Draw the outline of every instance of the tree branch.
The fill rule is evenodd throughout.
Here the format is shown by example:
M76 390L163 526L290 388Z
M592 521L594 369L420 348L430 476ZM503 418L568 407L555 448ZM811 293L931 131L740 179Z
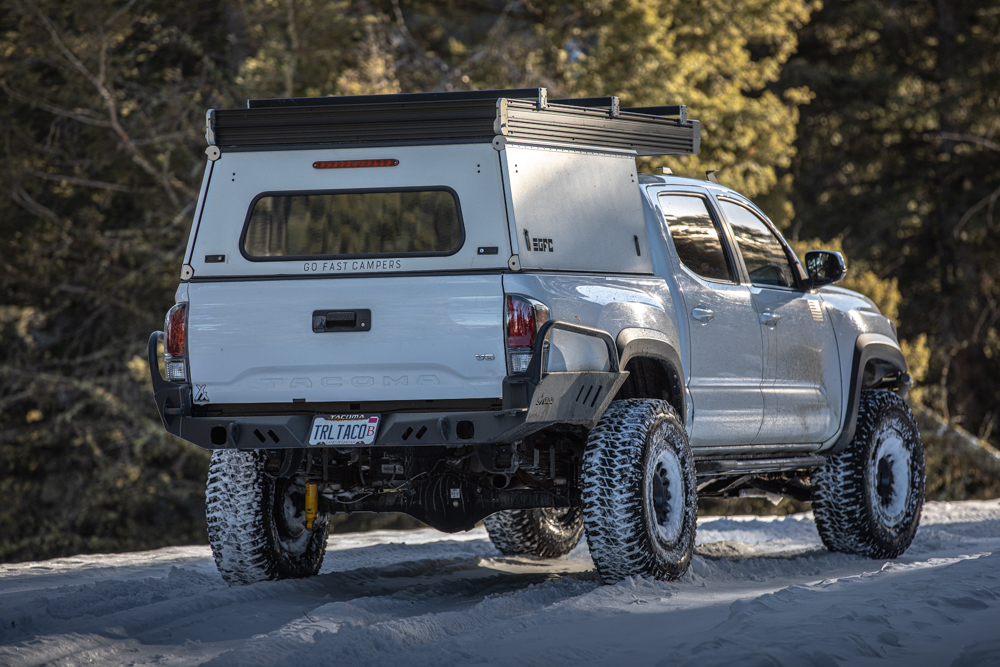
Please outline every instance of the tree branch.
M1000 144L987 138L974 135L970 135L950 132L941 132L929 136L933 138L958 142L963 143L969 143L978 144L994 151L1000 152Z
M25 167L22 171L31 175L47 180L59 182L66 182L86 187L123 192L132 192L131 188L117 184L91 180L67 175L52 174Z
M293 96L297 61L298 57L299 43L297 33L294 6L293 0L286 0L286 16L287 24L286 29L289 42L289 53L285 65L285 97L290 98Z
M150 145L159 143L176 141L184 138L188 136L189 133L182 131L181 131L155 136L143 139L133 139L132 141L135 146L139 146Z
M10 187L10 194L12 199L23 208L33 215L46 219L63 228L65 227L63 221L50 209L34 200L24 189L19 183L13 182Z
M989 203L988 222L992 223L992 214L995 203L1000 195L1000 186L998 188L971 207L965 213L955 226L953 233L953 238L958 239L962 230L966 224L972 217L972 216Z
M73 119L85 124L101 127L108 128L112 127L111 123L103 119L87 115L88 110L84 110L72 111L61 108L39 99L30 97L17 92L10 88L5 79L0 79L0 90L2 90L10 97L20 102L37 107L56 115Z
M101 72L100 77L96 76L84 65L64 42L53 24L39 10L35 9L35 14L49 33L52 41L70 64L93 85L104 101L108 112L110 127L137 164L160 184L172 204L179 205L179 199L169 179L158 172L154 165L147 160L133 143L128 134L119 122L117 106L113 95L103 81L105 64L106 44L102 36L101 44L100 63Z
M120 16L131 8L135 4L137 0L130 0L104 22L103 27L106 28L110 27Z

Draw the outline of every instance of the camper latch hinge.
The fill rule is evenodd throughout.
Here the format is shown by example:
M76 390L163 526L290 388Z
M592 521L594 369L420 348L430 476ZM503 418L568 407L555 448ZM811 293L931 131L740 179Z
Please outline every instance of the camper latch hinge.
M215 120L215 109L209 109L206 114L206 133L205 135L208 145L215 145L215 132L214 128Z

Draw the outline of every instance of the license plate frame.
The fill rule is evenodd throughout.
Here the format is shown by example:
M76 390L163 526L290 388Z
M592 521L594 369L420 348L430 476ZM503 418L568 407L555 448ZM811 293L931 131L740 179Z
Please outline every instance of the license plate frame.
M378 434L378 427L381 421L381 416L377 414L355 414L330 414L314 416L311 427L308 445L313 446L348 446L369 445L373 444Z

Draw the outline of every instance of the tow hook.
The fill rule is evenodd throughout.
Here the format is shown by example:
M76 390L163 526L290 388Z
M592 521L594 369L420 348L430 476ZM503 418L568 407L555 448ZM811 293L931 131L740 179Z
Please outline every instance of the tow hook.
M316 518L318 514L318 485L314 483L306 483L305 507L306 525L307 529L312 530Z

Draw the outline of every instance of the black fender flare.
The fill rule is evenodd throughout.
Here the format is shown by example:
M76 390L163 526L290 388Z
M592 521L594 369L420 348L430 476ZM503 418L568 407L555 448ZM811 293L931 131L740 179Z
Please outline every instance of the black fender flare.
M675 396L679 402L678 409L682 423L686 422L687 412L686 393L681 356L674 341L658 330L643 328L627 328L620 331L616 340L619 356L620 367L624 369L632 357L644 357L656 359L665 365L670 379L670 388L671 396Z
M825 454L833 454L843 451L853 439L857 424L857 417L864 380L864 370L871 361L879 361L890 366L901 376L901 386L898 392L904 397L912 383L907 371L906 361L900 349L890 343L885 335L872 333L860 334L855 343L853 357L851 375L844 416L844 426L838 439Z

